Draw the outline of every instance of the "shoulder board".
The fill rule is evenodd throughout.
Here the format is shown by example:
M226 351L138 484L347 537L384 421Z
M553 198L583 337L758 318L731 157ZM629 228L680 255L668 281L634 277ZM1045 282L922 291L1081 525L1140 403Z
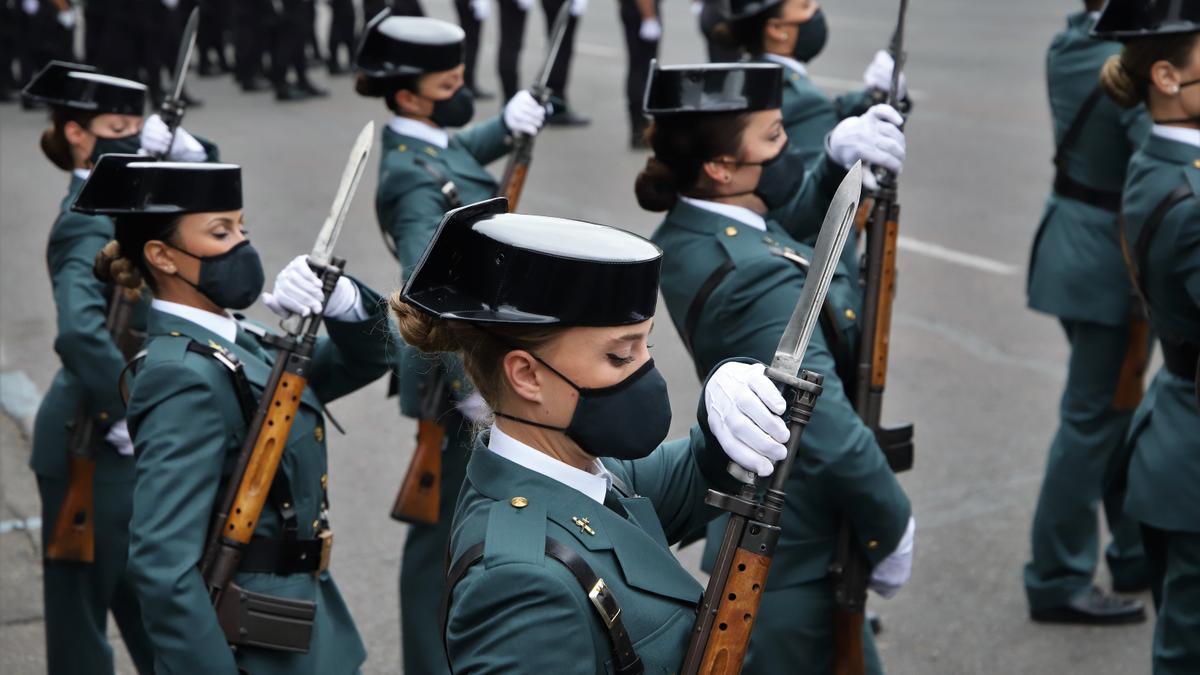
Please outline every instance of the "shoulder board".
M489 567L510 563L524 563L543 564L545 556L547 505L515 495L509 501L498 501L493 504L489 513L484 546L484 564Z
M149 363L182 361L188 350L188 344L192 341L190 337L177 332L173 332L167 335L158 336L148 342L146 346L139 355L144 355L144 361Z
M1193 191L1193 198L1200 196L1200 159L1196 159L1191 166L1185 167L1184 172L1187 180L1191 186Z
M719 244L731 261L736 265L745 261L764 257L769 255L767 248L777 244L769 234L741 224L735 224L731 222L719 230L715 235Z

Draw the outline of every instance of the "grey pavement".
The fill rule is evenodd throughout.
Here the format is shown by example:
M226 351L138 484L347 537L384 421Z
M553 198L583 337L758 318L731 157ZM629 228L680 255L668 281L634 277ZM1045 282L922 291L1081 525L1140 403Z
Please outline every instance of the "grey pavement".
M1054 673L1148 673L1152 624L1106 629L1037 626L1028 620L1021 580L1033 507L1065 372L1066 344L1054 322L1024 308L1024 265L1051 178L1051 141L1043 77L1044 48L1078 1L1012 0L1002 3L914 0L910 11L908 76L918 101L908 127L909 160L901 182L903 244L886 418L917 423L918 467L900 479L912 498L918 524L915 575L895 599L870 601L886 622L879 646L889 674ZM307 249L325 215L349 144L366 119L386 120L382 105L355 97L349 79L328 81L333 97L303 104L277 105L266 94L242 95L229 80L194 79L191 87L208 104L187 117L186 127L219 141L225 158L244 165L247 223L270 271ZM411 452L413 426L399 416L381 381L331 406L349 434L331 439L331 492L337 541L333 569L371 652L365 672L388 673L400 670L396 572L405 529L386 516ZM540 139L521 210L593 220L649 234L659 219L637 208L631 185L646 156L628 150L623 96L624 52L615 3L592 1L579 34L570 94L573 105L596 118L588 129L548 130ZM68 182L36 149L44 115L0 107L0 370L5 372L4 402L22 400L15 373L25 373L36 388L45 389L59 363L51 347L56 327L44 259L45 238ZM0 673L34 673L42 671L37 532L0 527ZM875 50L886 45L896 10L891 0L829 0L831 42L811 70L831 92L856 82ZM382 290L394 289L399 273L378 236L372 207L375 167L365 177L339 247L353 273ZM19 427L6 419L0 427L0 521L21 522L39 512L33 476L24 465L29 449ZM665 319L655 332L655 357L671 384L677 437L693 422L699 385L676 334ZM704 49L686 2L665 5L664 63L700 62ZM495 91L495 19L488 25L481 57L481 84ZM536 9L522 62L530 77L540 54L543 24ZM447 0L426 0L431 15L454 18ZM693 547L680 555L693 570L698 553ZM480 103L479 115L494 113L496 104Z

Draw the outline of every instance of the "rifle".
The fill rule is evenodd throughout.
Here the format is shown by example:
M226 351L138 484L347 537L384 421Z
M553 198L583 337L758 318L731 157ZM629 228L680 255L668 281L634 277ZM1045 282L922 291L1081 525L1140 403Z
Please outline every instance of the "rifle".
M215 517L199 567L227 640L234 645L254 645L293 651L307 651L316 603L258 594L239 587L234 581L245 546L250 542L274 479L305 389L322 314L312 314L307 317L294 315L281 322L286 335L267 337L278 352L265 391L252 418L234 470ZM321 279L326 303L343 273L345 260L331 255L370 151L374 125L371 121L361 131L353 147L330 212L307 261ZM318 536L322 540L321 569L326 569L332 543L331 533L324 529Z
M434 375L432 384L423 392L420 417L418 421L417 444L414 454L390 513L391 518L403 522L432 525L439 521L440 495L441 459L446 428L439 422L448 398L446 379L443 371L439 369Z
M703 596L681 671L686 675L734 675L740 672L780 532L780 524L792 465L799 455L802 436L822 389L823 376L801 368L803 356L821 313L825 299L854 219L861 190L862 168L860 161L850 170L839 187L826 214L809 271L798 302L783 333L767 375L778 385L789 403L787 414L789 437L786 457L776 464L762 500L758 500L758 477L731 463L728 472L743 483L737 496L710 489L705 502L730 513L713 571Z
M913 462L913 425L905 424L885 427L881 421L883 394L886 385L893 301L895 294L899 214L897 175L876 167L875 174L878 187L870 197L872 206L864 227L867 242L863 276L864 292L862 329L855 385L855 408L862 421L873 432L893 471L899 472L911 469ZM865 669L862 631L870 572L869 562L858 548L850 519L843 513L839 518L835 557L830 569L834 593L834 674L839 675L861 675ZM895 63L887 104L898 106L899 79L905 59L903 41L908 0L901 0L897 25L889 49Z
M88 563L94 562L94 510L93 483L96 451L104 441L104 434L95 422L85 400L80 402L70 427L71 433L68 448L68 486L45 551L46 558L53 561ZM138 341L129 329L129 324L139 292L115 287L110 298L105 326L112 339L127 361L134 356L139 346Z
M191 12L184 29L177 54L177 58L168 96L164 98L160 105L159 114L171 133L171 142L168 146L168 151L173 144L175 133L182 121L187 106L183 98L183 89L195 48L199 19L199 7L195 7Z
M507 197L510 212L516 211L532 159L535 137L516 133L513 140L513 149L505 168L497 194ZM567 2L562 5L552 25L545 57L530 92L544 108L550 99L551 92L547 85L551 70L556 59L570 21L569 7L572 3Z

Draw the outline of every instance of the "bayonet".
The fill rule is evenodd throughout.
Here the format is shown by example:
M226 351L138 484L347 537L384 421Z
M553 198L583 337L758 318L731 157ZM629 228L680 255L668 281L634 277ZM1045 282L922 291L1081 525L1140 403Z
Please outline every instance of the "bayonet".
M199 7L195 7L191 12L184 29L178 51L173 73L173 78L168 89L169 95L161 102L159 114L171 133L171 141L168 145L168 150L173 145L175 133L182 121L186 106L182 98L183 94L183 89L195 49L199 20Z

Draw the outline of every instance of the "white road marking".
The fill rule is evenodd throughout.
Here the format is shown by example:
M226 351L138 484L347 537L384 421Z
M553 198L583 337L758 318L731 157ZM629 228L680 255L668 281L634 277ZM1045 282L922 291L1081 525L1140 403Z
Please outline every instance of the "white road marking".
M935 243L927 242L900 235L898 242L899 249L953 264L997 275L1006 276L1014 275L1021 271L1020 267L974 254L954 250Z
M21 520L8 520L0 521L0 535L15 530L40 530L42 523L41 517L31 517Z

